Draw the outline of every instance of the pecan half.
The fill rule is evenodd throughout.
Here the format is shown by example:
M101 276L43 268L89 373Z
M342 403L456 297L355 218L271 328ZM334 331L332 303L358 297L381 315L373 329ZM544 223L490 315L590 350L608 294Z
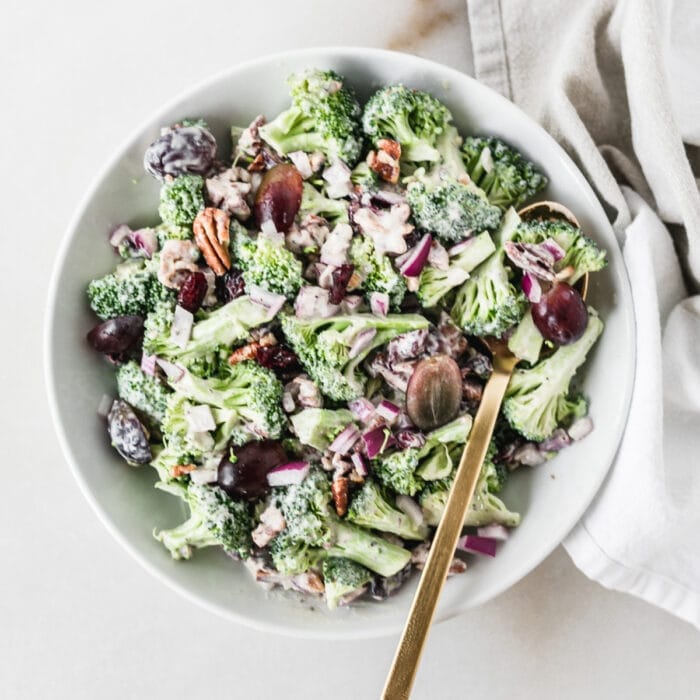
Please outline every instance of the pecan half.
M345 515L347 511L348 501L348 478L344 477L340 477L332 481L331 490L336 511L339 517Z
M237 349L229 356L228 361L229 365L234 365L246 360L252 360L256 359L258 347L262 346L260 342L253 342Z
M217 276L222 276L231 266L230 256L228 252L230 219L228 214L222 210L212 207L207 207L197 215L193 223L194 238L207 263Z

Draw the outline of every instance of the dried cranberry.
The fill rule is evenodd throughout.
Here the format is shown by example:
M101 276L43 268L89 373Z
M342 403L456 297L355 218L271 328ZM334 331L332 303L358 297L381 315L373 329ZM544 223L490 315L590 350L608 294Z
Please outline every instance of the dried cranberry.
M222 276L216 277L216 290L217 298L223 303L227 303L245 294L245 283L241 271L236 268L232 267Z
M178 298L178 304L187 311L194 313L200 308L206 295L208 287L207 281L205 275L201 272L191 272L182 285L179 291Z
M257 362L262 366L274 370L287 371L292 369L298 367L298 359L295 353L284 345L276 344L278 345L262 345L257 348L256 355Z
M343 264L331 272L332 284L329 294L329 300L331 304L337 305L341 303L346 294L348 284L354 272L354 266L350 264Z

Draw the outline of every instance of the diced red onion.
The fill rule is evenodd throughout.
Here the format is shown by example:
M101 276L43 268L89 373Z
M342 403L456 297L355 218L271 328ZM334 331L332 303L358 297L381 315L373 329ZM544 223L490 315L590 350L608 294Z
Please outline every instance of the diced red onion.
M397 443L402 449L413 448L421 448L425 443L425 437L423 433L411 430L400 430L394 434Z
M280 294L276 294L256 285L250 285L247 290L251 300L255 303L259 304L267 309L273 317L279 312L286 302L286 297Z
M457 548L466 552L486 555L492 557L496 557L497 544L497 540L492 538L477 536L479 535L467 535L458 541Z
M351 456L351 460L359 476L365 477L369 475L369 470L365 459L360 453L354 452Z
M513 461L522 465L529 466L537 466L544 463L547 459L544 454L540 451L535 443L528 442L514 450L512 457Z
M414 524L419 526L423 524L424 520L424 515L422 510L415 500L408 496L403 494L396 495L396 506L411 519Z
M398 406L387 400L381 400L375 409L376 414L385 419L386 423L390 425L394 423L400 414L400 409Z
M427 260L428 264L436 269L444 271L448 269L449 265L449 256L447 251L438 241L434 240L431 245Z
M327 197L334 198L340 198L348 195L352 192L351 177L351 170L342 160L338 159L330 166L324 169L322 178L328 183L326 190Z
M388 313L390 300L388 294L380 292L371 292L369 301L371 312L375 315L383 317L386 317Z
M113 398L106 394L103 394L97 407L97 411L98 415L106 419L113 403Z
M565 448L571 443L571 438L564 429L557 428L549 438L539 443L538 448L539 450L544 452L557 451L557 452Z
M362 304L362 298L357 295L346 295L341 302L340 306L341 310L344 314L351 314L356 313Z
M413 249L413 247L405 252L399 255L394 258L394 262L395 266L400 268L407 260L410 256Z
M472 244L475 239L473 238L468 238L460 242L448 249L448 253L449 257L454 257L462 253Z
M400 270L401 274L407 277L418 277L426 263L430 252L433 237L429 234L425 234L417 244L411 250L409 256L403 264L401 264Z
M146 374L150 376L155 376L156 372L156 355L149 355L144 352L142 355L140 366L141 370Z
M215 466L208 468L198 467L198 468L189 473L190 481L195 484L200 485L215 482L217 479L218 472Z
M117 248L124 240L128 238L131 233L131 230L129 226L125 224L120 224L110 233L109 238L109 242L113 247Z
M309 462L303 461L297 461L284 464L276 467L267 473L267 481L269 485L274 487L279 486L295 485L301 483L308 474L310 467Z
M540 244L541 246L547 250L553 257L557 262L565 257L566 252L553 238L548 238Z
M542 294L541 286L536 277L528 272L525 272L522 277L521 284L523 291L531 303L537 303L541 300Z
M157 357L156 361L166 375L167 378L173 383L175 383L183 377L185 373L185 369L181 366Z
M401 429L399 430L414 429L415 426L405 410L402 410L397 419L396 428Z
M288 153L288 157L299 172L303 179L307 179L311 176L313 172L308 154L303 151L296 151Z
M327 318L333 316L338 313L340 306L329 303L329 291L315 286L305 286L300 289L295 301L295 315L299 318Z
M477 528L477 534L481 537L487 538L500 541L504 541L508 539L510 533L507 528L499 524L494 524Z
M577 441L587 436L593 429L593 423L590 417L586 416L575 420L569 428L567 432L572 441Z
M370 198L390 205L401 204L406 201L405 196L401 193L385 189L380 189L369 193Z
M368 328L361 331L356 335L348 352L349 359L352 359L356 357L370 345L377 332L376 328Z
M178 303L175 307L171 329L170 338L175 345L180 348L185 348L189 340L194 322L194 318L192 313L182 307Z
M366 398L360 397L349 402L348 407L353 416L363 423L367 422L373 414L375 409L374 405Z
M263 221L260 227L261 233L262 233L268 236L275 236L278 232L275 225L274 221L272 219L268 219Z
M129 239L137 250L141 250L145 257L151 258L158 248L158 241L157 236L154 230L150 228L143 228L130 233Z
M360 432L354 424L349 424L344 430L339 433L330 445L328 449L333 452L343 455L347 455L360 437Z
M184 414L187 425L192 433L197 433L211 431L216 429L216 424L209 406L205 404L201 405L188 405L185 406Z
M395 441L393 437L388 429L383 427L378 427L366 432L361 436L364 443L367 456L370 460L382 452Z

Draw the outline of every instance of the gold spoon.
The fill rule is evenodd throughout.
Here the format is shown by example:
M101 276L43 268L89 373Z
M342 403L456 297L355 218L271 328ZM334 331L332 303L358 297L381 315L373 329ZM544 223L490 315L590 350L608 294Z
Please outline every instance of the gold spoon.
M383 700L406 700L410 694L437 603L462 530L466 513L470 504L506 390L512 373L519 360L508 348L507 342L497 338L490 337L483 340L492 354L493 371L485 386L480 404L458 467L445 510L435 534L393 662L382 695ZM518 213L521 219L564 219L578 228L579 224L574 214L558 202L543 201L521 209ZM578 287L584 300L587 292L588 279L586 274Z

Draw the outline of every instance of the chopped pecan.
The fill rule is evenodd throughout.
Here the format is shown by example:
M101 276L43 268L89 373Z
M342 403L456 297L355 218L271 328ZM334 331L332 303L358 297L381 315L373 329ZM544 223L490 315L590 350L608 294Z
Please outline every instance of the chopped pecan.
M400 172L399 161L401 154L401 147L399 143L395 141L387 139L380 139L377 143L378 151L370 151L367 157L367 162L370 168L375 172L384 180L393 184L397 183Z
M348 500L348 488L349 482L347 477L339 477L332 482L331 489L336 512L339 516L343 516L347 512Z
M222 210L212 207L207 207L197 215L193 223L193 227L195 242L201 251L207 263L217 276L222 276L231 266L230 256L228 252L230 219L228 214Z
M258 348L262 346L261 342L256 341L235 349L228 359L228 363L231 365L235 365L243 361L256 359Z
M190 241L167 240L161 249L160 260L157 276L160 283L171 289L179 289L192 273L200 270L196 262L198 255L197 247Z
M172 467L171 472L172 476L176 478L180 477L193 471L196 469L196 465L192 464L177 464Z
M479 380L471 376L464 376L464 370L463 370L462 393L463 399L470 404L478 404L481 400L483 392L483 385Z

